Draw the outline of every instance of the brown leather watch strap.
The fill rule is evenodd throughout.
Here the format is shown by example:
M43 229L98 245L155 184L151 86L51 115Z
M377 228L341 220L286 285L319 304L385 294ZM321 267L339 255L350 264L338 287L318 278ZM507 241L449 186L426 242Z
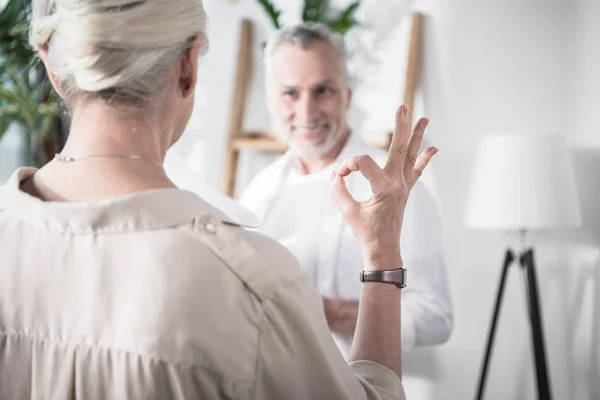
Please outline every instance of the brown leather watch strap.
M360 282L377 282L394 284L400 288L406 287L406 269L400 268L399 269L378 271L362 271L360 274Z

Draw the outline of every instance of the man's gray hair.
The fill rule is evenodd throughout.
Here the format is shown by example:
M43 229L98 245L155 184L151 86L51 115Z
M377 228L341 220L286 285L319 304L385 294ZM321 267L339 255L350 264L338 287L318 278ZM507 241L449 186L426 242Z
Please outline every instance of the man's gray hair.
M314 42L321 41L330 44L337 54L340 65L346 79L350 79L347 64L347 56L346 49L343 37L338 33L331 30L325 25L321 23L306 22L284 27L276 31L267 41L264 53L264 58L266 73L265 83L269 86L271 63L273 56L279 47L285 43L289 43L305 49L309 48Z

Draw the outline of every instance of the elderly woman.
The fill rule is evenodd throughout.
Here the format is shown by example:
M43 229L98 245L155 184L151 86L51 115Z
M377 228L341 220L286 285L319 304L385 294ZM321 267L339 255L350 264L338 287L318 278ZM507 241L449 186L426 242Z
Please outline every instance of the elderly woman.
M410 189L436 150L431 147L413 164L427 121L421 121L410 135L404 106L397 112L397 126L388 162L382 170L367 156L345 161L332 176L332 191L366 254L358 324L349 365L344 360L330 336L319 295L288 251L269 238L245 230L196 195L176 188L161 167L167 150L182 134L192 112L199 57L207 47L204 10L200 0L33 0L31 41L45 64L52 83L69 108L72 118L70 135L63 152L41 169L25 168L17 170L0 194L0 399L381 399L402 398L400 341L400 289L404 284L399 238L404 208ZM374 196L363 204L353 200L345 188L344 177L355 171L363 173L372 184Z

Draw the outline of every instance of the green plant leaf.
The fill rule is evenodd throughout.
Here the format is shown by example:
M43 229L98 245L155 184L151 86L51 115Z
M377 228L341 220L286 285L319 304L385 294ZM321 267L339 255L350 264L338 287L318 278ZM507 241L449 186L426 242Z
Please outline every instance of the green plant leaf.
M330 21L330 25L331 29L343 35L344 35L351 29L355 26L358 25L358 21L355 19L354 15L360 5L360 1L353 1L347 8L340 12L337 17Z
M263 8L267 13L273 24L276 29L280 29L281 28L279 20L279 17L281 13L270 0L258 0L258 1Z
M26 122L21 119L22 117L17 106L11 105L0 108L0 124L4 127L5 131L11 123L16 123L23 126L26 126Z
M18 71L13 68L7 68L6 72L10 79L10 82L14 85L14 89L17 91L21 98L26 99L32 98L32 91L26 79L28 80L24 75L28 73L28 70L22 71Z
M0 102L4 102L8 103L3 105L3 108L12 105L18 106L21 105L22 100L20 96L16 92L5 87L0 87Z
M31 0L8 0L5 8L0 11L0 137L13 122L22 126L31 164L40 167L47 155L42 150L42 139L49 135L60 135L59 129L62 116L59 97L54 92L47 78L44 66L40 63L35 51L31 47L28 42L29 30L29 17L31 13Z
M0 140L1 142L2 138L7 131L8 131L8 127L10 126L10 122L7 118L5 119L0 118Z
M0 13L0 22L13 22L20 18L21 14L25 12L29 8L31 4L31 0L9 0L2 11ZM0 25L1 26L12 26L10 25Z
M302 20L305 22L318 22L322 23L327 24L330 11L330 0L305 0L303 5L302 14Z
M31 8L31 0L9 0L6 6L0 13L0 57L9 61L13 66L17 66L24 69L33 58L34 53L28 42L29 17Z
M29 129L35 129L35 121L37 109L37 104L30 99L20 96L19 92L9 90L5 87L0 87L0 102L4 102L0 108L4 115L9 115L23 124Z

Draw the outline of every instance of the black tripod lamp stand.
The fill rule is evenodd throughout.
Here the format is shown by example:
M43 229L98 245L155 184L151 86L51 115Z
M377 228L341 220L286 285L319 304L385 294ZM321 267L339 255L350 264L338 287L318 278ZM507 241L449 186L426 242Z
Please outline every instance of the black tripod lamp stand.
M529 318L536 371L538 399L548 400L552 399L546 358L541 306L540 306L538 284L536 276L533 248L529 248L523 251L516 257L512 250L508 249L506 253L498 289L483 362L478 383L476 399L479 400L483 399L484 390L495 337L496 329L509 268L516 262L516 266L523 269L523 276L526 284Z
M522 251L516 253L507 249L496 296L485 352L477 386L476 400L483 398L508 273L512 270L521 269L525 284L537 384L538 400L551 400L551 384L546 354L540 295L533 248L525 248L525 231L578 226L581 221L573 170L568 146L560 136L536 136L503 134L484 137L477 150L466 212L467 225L471 228L521 232L523 241Z

